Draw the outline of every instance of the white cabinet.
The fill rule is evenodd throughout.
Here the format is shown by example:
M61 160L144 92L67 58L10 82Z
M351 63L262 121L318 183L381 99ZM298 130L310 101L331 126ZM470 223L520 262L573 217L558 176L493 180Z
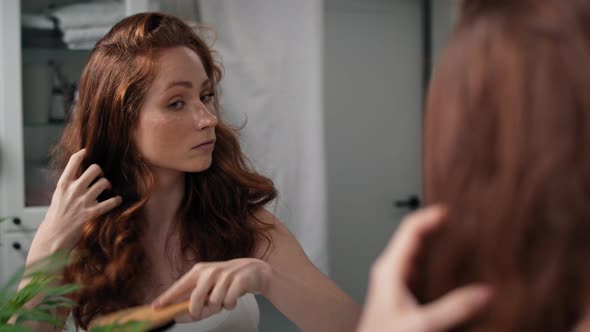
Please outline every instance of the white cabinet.
M58 29L44 29L40 27L48 21L39 20L39 13L48 13L53 9L68 5L87 2L83 0L1 0L0 5L0 108L0 217L11 217L0 225L0 284L5 282L7 277L24 264L28 247L36 229L44 217L53 190L48 169L48 156L51 148L57 141L65 125L64 117L83 68L89 55L88 47L72 48L71 44L65 44ZM153 8L151 0L120 0L125 16ZM33 16L23 14L38 14Z
M5 282L13 275L18 268L22 267L26 259L29 248L34 236L35 232L8 232L3 235L3 246L2 250L3 254L3 261L2 278Z

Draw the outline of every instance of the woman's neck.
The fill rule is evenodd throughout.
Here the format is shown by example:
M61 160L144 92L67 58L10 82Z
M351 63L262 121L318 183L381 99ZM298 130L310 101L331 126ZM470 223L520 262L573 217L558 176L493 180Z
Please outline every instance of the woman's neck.
M155 180L154 187L150 198L145 207L145 214L148 225L148 234L152 236L167 236L171 228L170 227L175 224L185 191L185 172L173 172L169 170L152 170Z

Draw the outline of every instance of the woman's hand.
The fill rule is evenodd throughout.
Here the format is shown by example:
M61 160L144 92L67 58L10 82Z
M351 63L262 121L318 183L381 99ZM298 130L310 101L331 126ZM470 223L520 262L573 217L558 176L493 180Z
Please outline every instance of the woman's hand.
M212 262L198 263L188 272L155 300L152 305L156 309L181 300L185 300L190 296L189 314L195 320L201 320L225 309L231 310L236 306L238 298L247 293L264 293L272 274L272 269L269 264L261 260L252 258L242 258L221 262Z
M82 172L80 168L85 156L86 149L82 149L71 156L58 182L45 218L38 230L39 242L52 245L45 248L52 251L63 250L69 251L80 238L84 221L95 218L107 212L120 204L123 199L119 196L110 198L99 203L97 199L102 192L111 188L111 184L103 175L102 169L95 163ZM98 181L93 181L100 177Z
M69 252L80 238L84 222L88 220L99 216L119 205L122 201L121 197L114 197L99 203L97 199L102 192L112 186L104 177L93 183L95 179L102 176L102 171L98 165L92 165L82 173L80 169L86 151L82 149L71 156L58 182L45 218L39 227L27 255L27 266L44 258L58 251L64 251ZM61 323L65 323L70 309L60 307L55 313ZM43 331L54 330L52 326L39 322L32 325L35 331ZM26 307L31 308L39 304L44 295L40 295L27 302ZM30 278L24 278L18 286L19 291L29 283ZM56 279L55 284L59 283Z
M403 222L383 253L377 260L372 268L370 284L366 303L359 326L358 332L391 331L418 332L431 332L444 331L469 320L482 310L491 297L490 289L481 285L471 285L453 291L446 295L438 301L424 305L419 305L407 286L407 281L413 268L413 260L417 255L424 237L444 221L445 215L444 209L440 207L430 207L417 212L407 218Z

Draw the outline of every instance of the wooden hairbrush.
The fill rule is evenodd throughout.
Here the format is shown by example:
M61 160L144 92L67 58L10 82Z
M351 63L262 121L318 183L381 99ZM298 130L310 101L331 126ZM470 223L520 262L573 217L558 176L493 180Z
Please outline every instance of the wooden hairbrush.
M149 305L138 306L114 312L106 315L100 316L90 322L89 329L112 325L113 324L121 324L133 321L147 322L143 330L153 332L166 330L174 325L174 317L189 312L189 301L185 301L167 306L159 309L154 309Z

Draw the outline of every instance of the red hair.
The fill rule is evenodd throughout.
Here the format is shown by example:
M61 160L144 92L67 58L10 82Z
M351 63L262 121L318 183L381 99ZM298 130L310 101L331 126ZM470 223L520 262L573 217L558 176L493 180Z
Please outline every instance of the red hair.
M420 301L429 302L458 287L474 282L487 282L494 288L495 296L487 311L476 321L464 326L459 330L480 331L570 331L589 311L590 244L590 158L585 150L590 138L590 0L480 0L464 1L462 17L442 58L430 89L425 130L425 193L427 203L444 203L448 208L448 223L432 236L417 269L413 287Z
M211 49L189 26L176 17L157 13L144 13L128 17L117 23L92 51L81 78L79 101L76 105L74 114L54 152L54 166L57 174L61 174L70 156L83 147L87 150L84 168L96 162L103 169L104 175L112 184L112 190L102 195L99 199L120 195L124 198L121 206L94 220L87 220L81 239L73 249L84 258L67 269L64 279L86 286L74 297L78 304L73 312L77 325L86 328L92 317L141 303L136 287L139 276L149 265L140 241L145 225L144 207L149 198L154 181L146 164L139 156L131 135L147 92L157 73L158 50L185 45L199 55L209 79L219 96L218 85L222 75L221 67L216 63ZM263 234L269 226L256 219L254 214L277 196L272 181L256 173L248 165L238 143L237 133L220 120L215 130L217 141L210 168L200 173L187 173L186 178L186 190L181 212L180 245L185 261L216 261L251 256L259 239L271 240ZM216 110L220 106L215 99Z

